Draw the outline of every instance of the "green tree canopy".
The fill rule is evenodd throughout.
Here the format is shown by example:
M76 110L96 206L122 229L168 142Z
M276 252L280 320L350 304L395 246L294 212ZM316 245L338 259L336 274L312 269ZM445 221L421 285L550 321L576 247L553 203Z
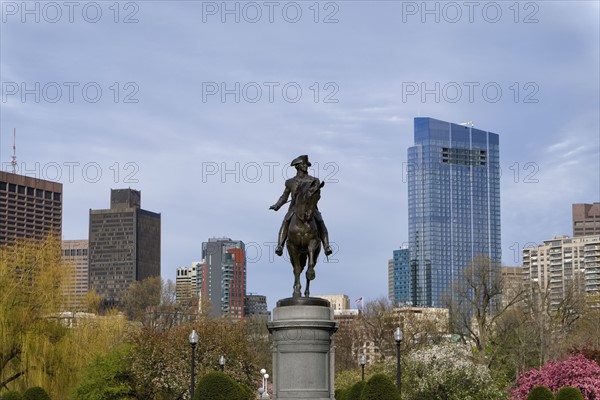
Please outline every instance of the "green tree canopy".
M89 365L85 369L81 380L72 397L73 400L124 400L135 399L132 381L129 372L128 360L132 353L132 348L128 345L121 345L105 355L99 356Z

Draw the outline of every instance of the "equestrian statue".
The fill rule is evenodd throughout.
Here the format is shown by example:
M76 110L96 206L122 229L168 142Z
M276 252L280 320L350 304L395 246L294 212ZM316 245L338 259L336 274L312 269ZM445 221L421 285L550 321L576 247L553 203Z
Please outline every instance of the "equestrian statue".
M326 256L332 255L332 250L329 243L328 232L321 214L317 208L317 204L320 198L320 191L324 184L319 179L308 174L308 169L311 165L307 155L302 155L291 161L291 166L296 167L297 173L293 178L286 180L284 193L270 209L277 211L288 201L288 197L291 195L290 205L279 232L278 243L274 253L282 257L284 244L286 244L294 274L293 298L301 297L300 275L308 263L306 275L306 287L304 293L304 297L310 297L310 281L315 279L315 267L321 248L321 241Z

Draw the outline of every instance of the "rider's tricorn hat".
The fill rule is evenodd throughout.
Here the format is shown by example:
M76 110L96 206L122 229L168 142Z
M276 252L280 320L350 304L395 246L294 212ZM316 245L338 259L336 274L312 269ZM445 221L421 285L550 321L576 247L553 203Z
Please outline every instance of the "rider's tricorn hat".
M306 155L302 155L296 158L291 162L291 166L294 166L303 162L307 164L307 166L311 167L311 164L308 159L308 156Z

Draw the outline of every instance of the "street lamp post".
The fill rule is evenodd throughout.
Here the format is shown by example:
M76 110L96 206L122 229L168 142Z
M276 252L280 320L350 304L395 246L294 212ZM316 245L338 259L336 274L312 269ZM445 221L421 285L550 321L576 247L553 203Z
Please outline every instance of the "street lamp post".
M268 382L269 374L265 373L264 375L265 385L265 390L263 394L265 398L269 399L268 390Z
M260 370L262 381L262 387L259 391L261 395L261 398L264 398L265 396L266 389L265 382L266 368L265 370L264 368Z
M195 383L195 348L199 340L199 338L195 330L193 330L189 336L189 341L192 350L191 355L191 385L190 392L192 400L194 399Z
M360 362L362 373L362 382L364 382L364 373L366 361L366 357L364 354L360 356Z
M219 359L219 361L221 372L225 371L224 370L225 362L226 361L224 356L222 354Z
M397 372L396 379L397 389L400 394L401 391L401 374L400 351L400 345L403 338L403 334L399 327L397 327L394 333L394 338L396 343L397 351Z

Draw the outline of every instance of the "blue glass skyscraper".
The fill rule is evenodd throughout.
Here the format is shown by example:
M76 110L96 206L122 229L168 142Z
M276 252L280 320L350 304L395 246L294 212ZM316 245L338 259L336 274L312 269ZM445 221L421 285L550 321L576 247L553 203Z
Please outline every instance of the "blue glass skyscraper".
M407 170L408 186L410 266L408 273L410 303L416 306L443 307L442 297L449 291L452 282L475 257L481 255L489 257L493 262L501 263L500 212L500 193L499 138L497 134L467 126L421 117L414 119L414 145L408 149L408 166Z
M395 305L402 305L409 304L410 300L409 293L409 269L410 263L409 248L402 248L393 251L393 257L389 262L388 268L389 292L389 300Z

